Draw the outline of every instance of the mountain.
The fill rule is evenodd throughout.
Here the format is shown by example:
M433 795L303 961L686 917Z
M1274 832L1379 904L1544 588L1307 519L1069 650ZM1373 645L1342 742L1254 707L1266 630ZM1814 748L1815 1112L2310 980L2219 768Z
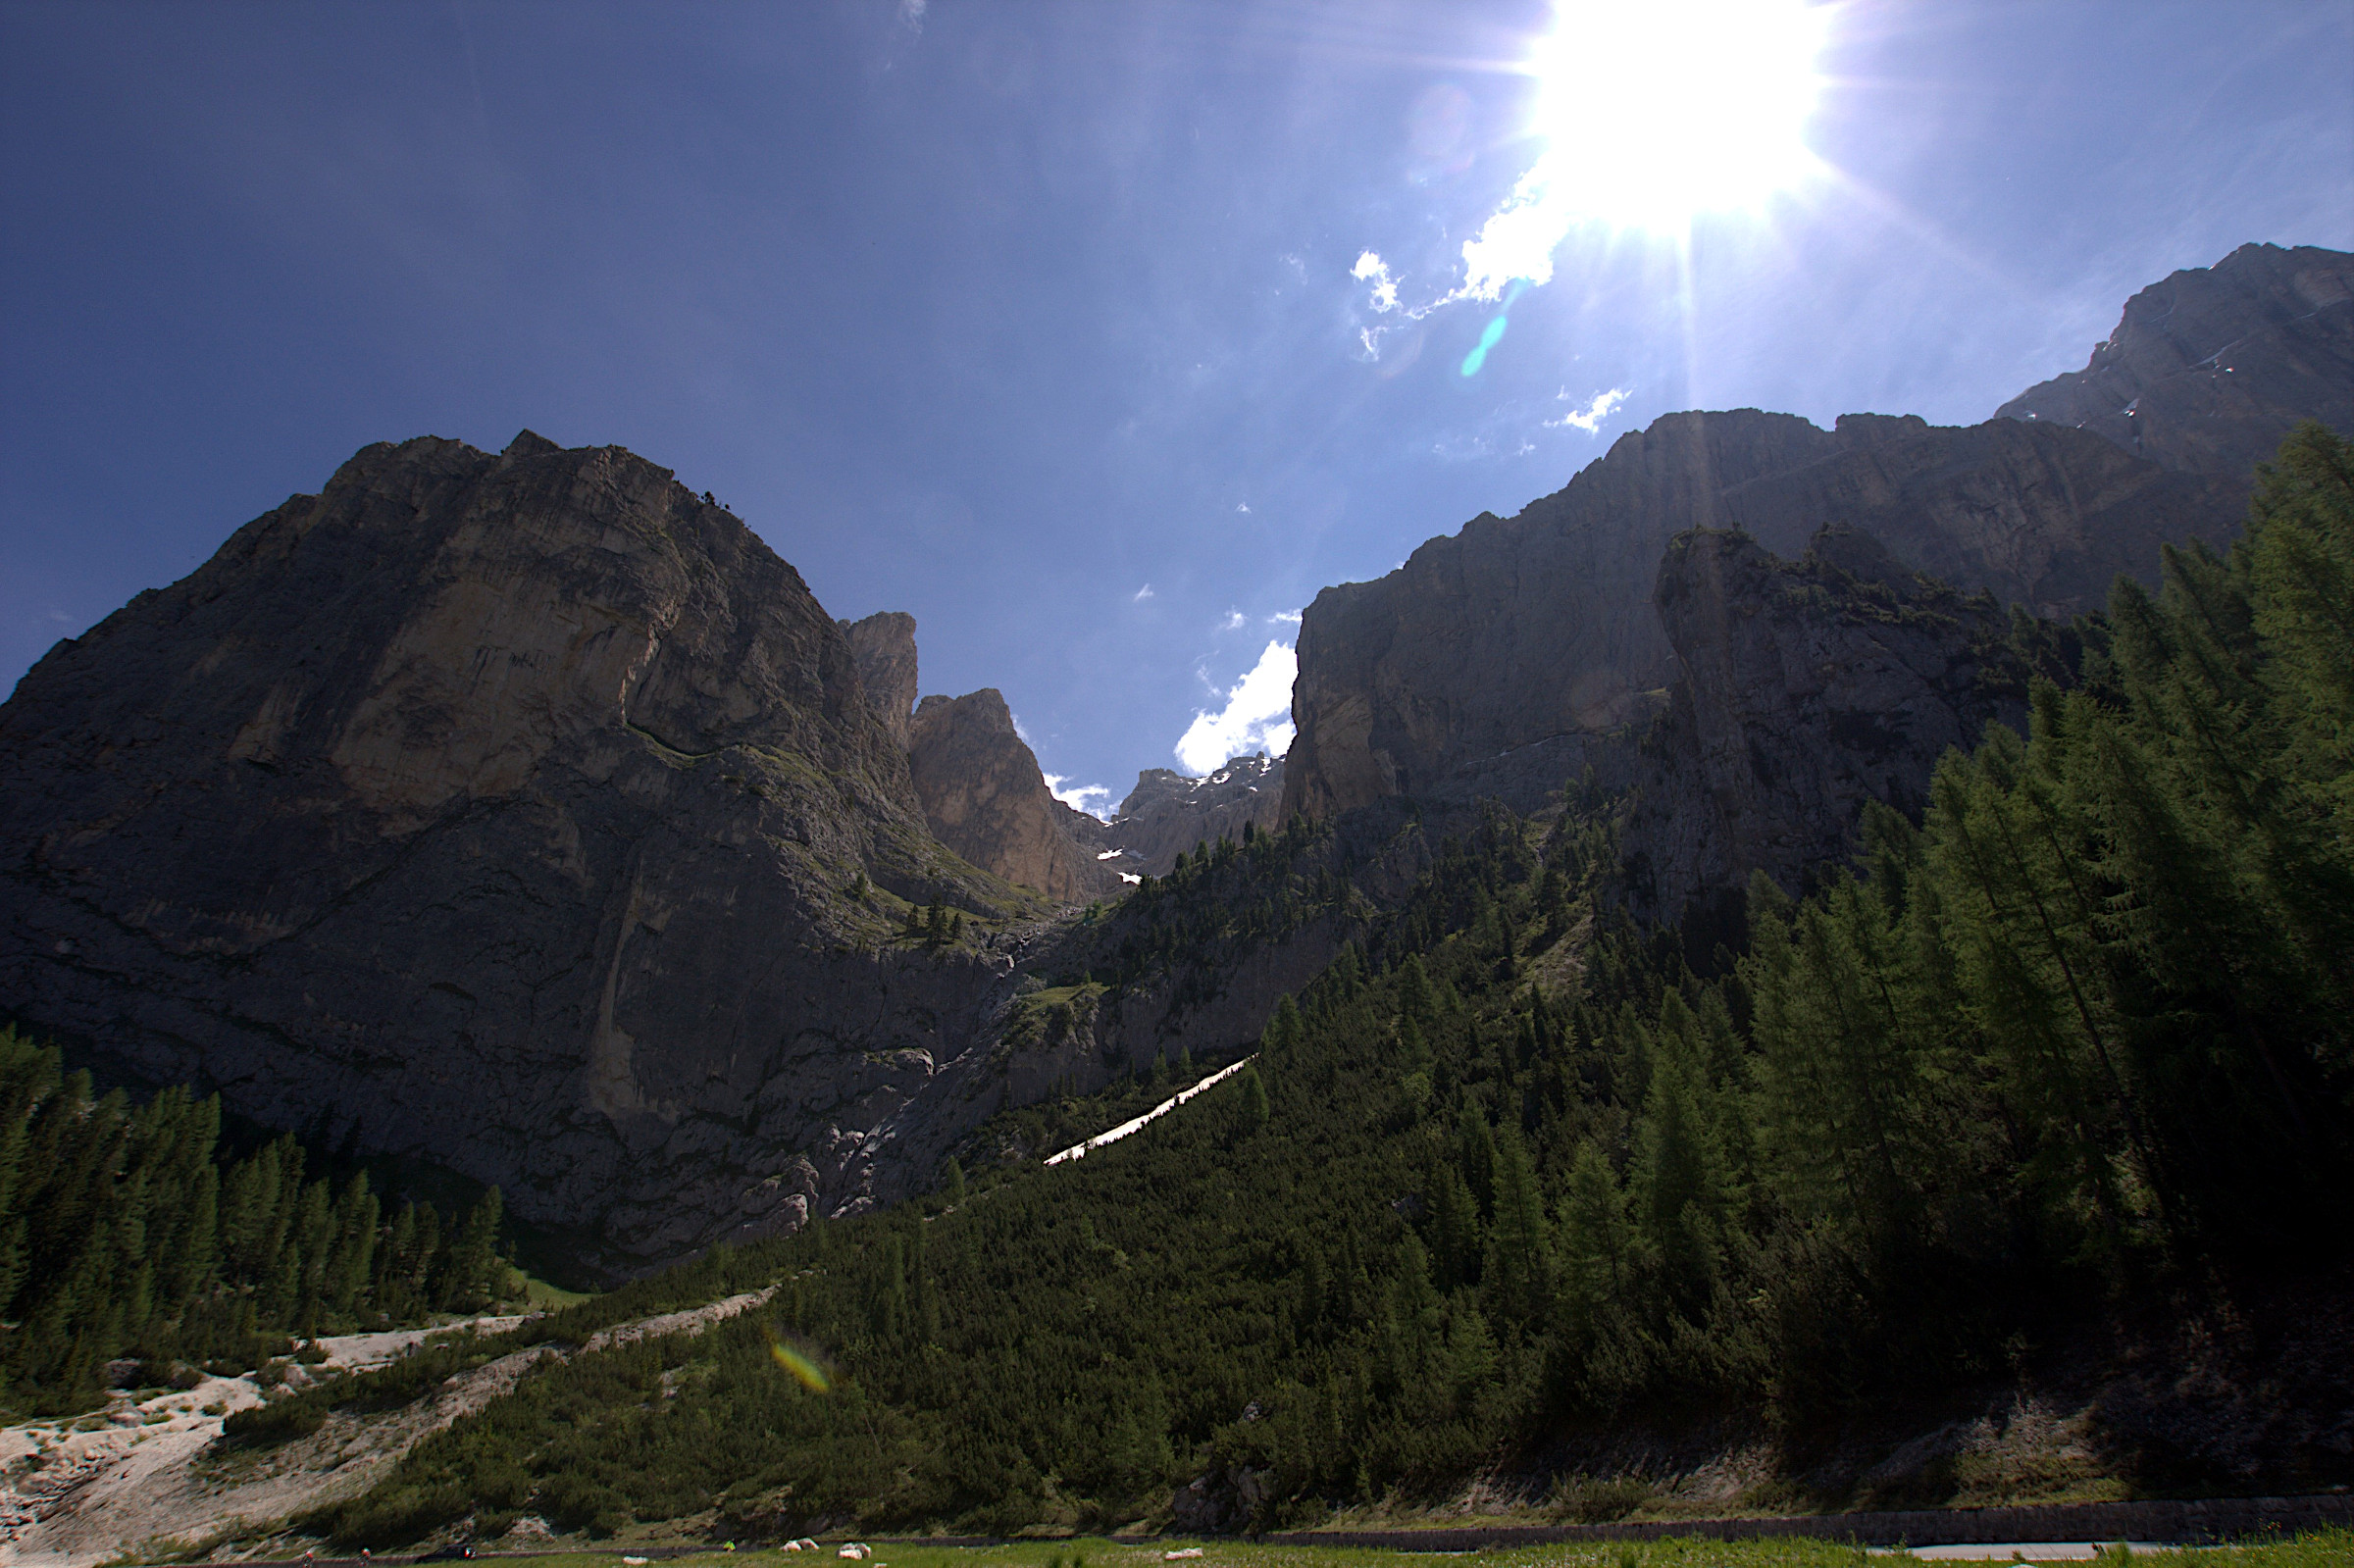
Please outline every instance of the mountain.
M1007 1091L990 1053L1039 898L966 863L935 840L893 718L913 690L913 659L875 661L889 624L844 630L743 524L620 448L561 450L528 431L497 456L435 437L363 449L326 485L245 525L199 570L52 649L0 709L0 994L25 1026L73 1043L114 1077L220 1089L233 1113L368 1153L413 1156L503 1188L512 1210L623 1266L900 1194ZM972 936L949 943L902 936L909 912L938 900L974 922Z
M2184 269L2131 296L2112 336L2094 347L2085 369L2039 383L1998 409L1999 417L2082 428L2165 467L2239 480L2269 458L2299 421L2313 418L2339 431L2354 428L2354 255L2318 248L2248 244L2207 269Z
M1247 825L1261 833L1281 825L1284 762L1261 753L1232 758L1210 774L1198 779L1166 769L1145 769L1106 828L1104 838L1120 852L1112 863L1120 872L1154 877L1166 875L1178 857L1202 843L1224 837L1240 840Z
M2094 607L2118 571L2152 574L2161 539L2227 537L2246 487L2139 461L2091 433L2001 420L1970 429L1933 428L1917 419L1846 415L1827 432L1797 417L1746 411L1671 415L1622 438L1565 487L1507 521L1483 514L1455 535L1431 539L1385 579L1323 589L1303 618L1284 809L1323 815L1394 793L1458 797L1490 792L1527 805L1584 762L1598 740L1654 713L1676 667L1651 596L1666 541L1689 529L1741 530L1777 554L1797 556L1817 528L1833 524L1878 536L1904 564L2050 616Z
M1992 721L2024 730L2029 677L2039 672L2073 680L2064 636L2039 623L2013 624L1990 594L1966 595L1929 575L1906 569L1869 533L1825 529L1796 561L1783 561L1741 532L1693 531L1668 541L1652 599L1678 664L1669 703L1620 776L1634 786L1622 843L1629 903L1644 913L1674 919L1692 894L1708 888L1738 892L1758 870L1794 888L1853 856L1855 828L1868 804L1877 802L1919 819L1935 763L1951 748L1970 749Z
M2120 574L2155 585L2162 541L2225 543L2241 520L2254 467L2300 417L2354 425L2354 306L2348 305L2354 256L2254 246L2136 295L2117 335L2086 372L2042 384L1975 428L1933 428L1917 418L1849 414L1828 432L1795 417L1749 411L1673 414L1620 439L1566 486L1506 521L1485 513L1378 581L1325 588L1304 616L1283 810L1324 816L1392 795L1455 802L1492 795L1525 811L1580 772L1650 798L1641 878L1650 913L1672 917L1698 892L1731 893L1761 864L1792 880L1824 842L1819 799L1803 809L1769 789L1745 799L1741 830L1691 792L1693 756L1663 775L1661 758L1691 738L1710 674L1696 671L1664 612L1684 604L1669 544L1690 530L1739 532L1771 557L1796 561L1822 528L1874 540L1895 568L2056 621L2097 608ZM1792 685L1778 715L1751 709L1741 732L1812 736L1822 768L1851 779L1878 778L1871 798L1917 801L1937 749L1919 734L1890 753L1875 730L1826 731L1817 681ZM1735 574L1766 596L1718 600L1717 618L1757 618L1789 647L1794 603L1756 574ZM1752 862L1734 841L1782 843L1787 852ZM1841 644L1837 616L1807 635ZM1761 699L1779 677L1760 676L1743 700ZM1656 746L1642 740L1654 724L1669 727Z
M918 649L915 637L916 624L912 614L886 611L856 621L838 623L850 646L865 698L896 744L904 749L910 743L913 716L920 689Z
M1116 894L1124 885L1099 856L1100 824L1054 798L1029 746L1019 737L1007 703L996 688L985 688L960 697L927 696L915 710L909 735L909 764L930 829L940 840L970 861L1065 904Z

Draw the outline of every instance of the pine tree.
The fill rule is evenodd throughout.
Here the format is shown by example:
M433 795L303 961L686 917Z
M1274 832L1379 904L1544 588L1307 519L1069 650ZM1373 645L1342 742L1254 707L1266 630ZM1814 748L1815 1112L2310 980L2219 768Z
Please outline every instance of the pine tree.
M1551 1308L1554 1262L1550 1231L1532 1165L1517 1127L1508 1121L1500 1128L1496 1142L1494 1220L1489 1230L1489 1248L1482 1288L1501 1319L1521 1324L1541 1323Z

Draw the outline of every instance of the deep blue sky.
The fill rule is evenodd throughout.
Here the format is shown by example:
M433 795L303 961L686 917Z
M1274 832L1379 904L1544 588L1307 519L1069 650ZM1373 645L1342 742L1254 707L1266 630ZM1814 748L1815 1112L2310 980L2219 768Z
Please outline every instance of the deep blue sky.
M0 13L0 683L137 591L191 571L239 524L325 478L360 445L431 431L495 449L526 426L566 444L623 443L732 504L844 618L895 607L917 615L926 692L1002 687L1049 772L1122 792L1249 669L1321 584L1382 574L1425 537L1557 489L1617 435L1674 408L1758 405L1828 420L1861 408L1972 422L2032 381L2080 365L2133 288L2255 239L2354 248L2354 0L2168 4L1852 4L1836 8L1810 144L1836 176L1754 218L1705 222L1689 246L1582 230L1474 378L1458 371L1488 313L1451 307L1362 358L1368 295L1350 268L1370 247L1423 299L1453 283L1458 250L1529 163L1530 79L1508 69L1552 23L1546 4L998 2L779 4L23 5ZM1612 387L1627 398L1592 434L1549 421Z

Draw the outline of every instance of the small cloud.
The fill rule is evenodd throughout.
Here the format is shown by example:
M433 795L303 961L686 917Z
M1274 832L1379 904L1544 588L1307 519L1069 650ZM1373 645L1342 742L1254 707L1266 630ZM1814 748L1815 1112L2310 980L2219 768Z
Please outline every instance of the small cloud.
M1362 252L1353 268L1352 277L1359 281L1372 281L1371 300L1372 308L1378 313L1388 313L1400 309L1397 283L1379 255L1369 249Z
M1267 618L1270 623L1285 623L1295 625L1301 624L1303 617L1303 612L1299 611L1276 612Z
M1148 582L1132 595L1132 602L1142 602L1155 597L1155 592L1151 585Z
M1008 710L1017 736L1027 745L1033 743L1030 733L1019 718Z
M930 0L899 0L897 11L899 23L913 32L920 34Z
M1287 751L1296 730L1291 718L1291 696L1298 670L1295 649L1279 641L1269 641L1255 665L1228 691L1225 708L1218 713L1199 712L1173 750L1184 769L1195 776L1204 776L1232 757L1262 749L1277 757Z
M1571 410L1558 420L1544 422L1545 428L1572 428L1590 434L1597 433L1600 425L1620 406L1626 402L1630 394L1627 388L1614 387L1594 395L1582 410ZM1567 401L1571 395L1564 388L1558 395L1559 400Z
M1232 631L1241 629L1247 623L1247 618L1238 610L1230 610L1222 625L1223 630Z
M1049 773L1042 776L1054 798L1069 807L1103 820L1108 820L1112 813L1109 788L1099 785L1071 785L1066 784L1066 777ZM1099 859L1110 858L1100 854Z
M1247 502L1238 502L1236 509L1238 513L1247 515L1251 513L1252 509Z

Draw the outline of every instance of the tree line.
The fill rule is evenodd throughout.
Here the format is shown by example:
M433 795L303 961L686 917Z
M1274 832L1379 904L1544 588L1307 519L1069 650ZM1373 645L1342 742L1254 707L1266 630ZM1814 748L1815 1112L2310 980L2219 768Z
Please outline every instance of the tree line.
M0 1400L38 1414L68 1413L99 1400L110 1361L134 1357L154 1364L158 1379L176 1360L238 1373L291 1347L286 1339L426 1321L436 1312L478 1309L504 1293L509 1272L496 1252L502 1206L493 1188L456 1224L427 1203L405 1202L388 1215L361 1170L338 1182L306 1176L307 1153L290 1135L235 1159L222 1147L222 1103L173 1087L136 1105L120 1089L97 1095L86 1073L65 1074L59 1051L0 1029Z

